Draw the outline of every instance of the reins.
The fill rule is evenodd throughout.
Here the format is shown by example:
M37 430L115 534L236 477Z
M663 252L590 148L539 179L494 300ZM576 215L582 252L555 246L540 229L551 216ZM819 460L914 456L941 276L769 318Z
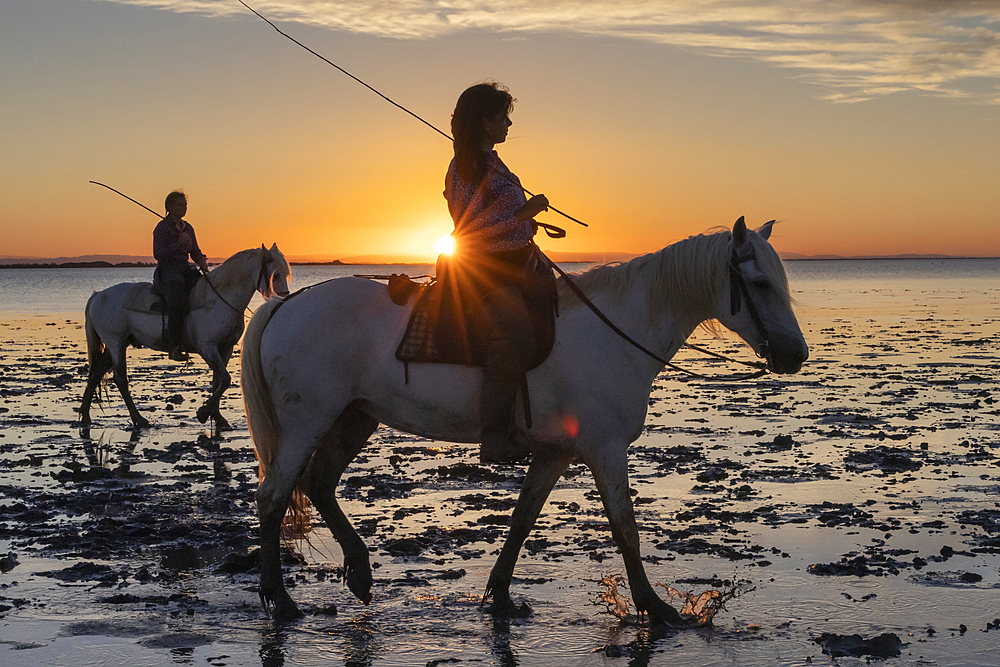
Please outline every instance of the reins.
M215 287L210 278L208 272L202 272L199 266L199 272L205 279L210 288L220 300L234 311L243 315L247 312L252 317L253 313L247 305L242 311L231 304L221 295ZM125 198L151 213L157 217L161 217L159 213L114 188L102 183L91 180L89 182L106 188ZM255 287L260 284L260 282L266 275L266 267L270 260L270 254L262 244L261 268Z
M411 116L445 138L453 142L454 138L409 109L393 100L369 84L281 30L270 20L251 7L243 0L239 0L240 4L269 25L279 34L363 86L397 108ZM546 256L546 261L560 274L585 305L589 308L608 326L627 341L666 367L704 379L716 379L683 369L663 359L627 335L604 315L582 292L568 276ZM744 362L726 357L684 342L685 346L708 355L759 369L757 372L737 379L749 379L757 377L767 372L766 364ZM763 334L762 324L749 296L746 286L737 268L735 276L741 293L745 295L752 318ZM536 222L534 223L551 238L564 238L567 232L557 226ZM547 207L554 212L585 227L587 224L551 205ZM504 175L511 182L518 186L528 196L535 195L511 178ZM377 279L385 279L381 276L370 276ZM738 296L734 296L734 305Z
M246 312L252 317L254 311L250 311L248 306L244 308L244 311L241 311L227 301L217 290L210 279L208 272L203 272L202 274L211 289L222 302L233 310L233 311L245 316ZM258 285L259 283L259 277L258 279Z
M632 338L611 321L583 292L575 282L554 262L542 253L551 268L557 272L576 295L602 322L623 339L659 363L670 369L702 379L717 381L745 380L760 377L768 372L767 365L759 362L745 362L727 357L685 342L683 346L713 357L758 369L756 372L740 376L718 377L709 376L685 369L662 358ZM752 305L745 283L737 268L735 274L740 290L745 296L752 317L757 324L766 343L767 338L760 319ZM736 258L735 251L730 263L730 279L733 280L733 262ZM733 312L734 316L740 310L737 306ZM748 259L754 259L752 254Z

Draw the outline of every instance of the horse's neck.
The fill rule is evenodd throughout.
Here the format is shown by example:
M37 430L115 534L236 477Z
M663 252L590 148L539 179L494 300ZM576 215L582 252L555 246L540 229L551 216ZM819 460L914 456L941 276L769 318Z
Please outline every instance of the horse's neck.
M710 237L697 237L679 242L645 258L634 266L620 265L617 270L630 272L626 290L610 288L592 296L594 303L621 329L659 356L668 360L703 321L714 318L718 300L717 249L712 244L720 242Z
M260 269L259 263L252 251L245 251L229 259L209 273L209 279L214 290L231 305L242 310L248 305L256 289L256 279Z
M661 250L656 261L650 312L652 318L669 317L669 323L677 333L685 338L702 322L716 317L721 281L719 266L728 242L726 236L717 234L687 238ZM661 327L668 322L660 322Z

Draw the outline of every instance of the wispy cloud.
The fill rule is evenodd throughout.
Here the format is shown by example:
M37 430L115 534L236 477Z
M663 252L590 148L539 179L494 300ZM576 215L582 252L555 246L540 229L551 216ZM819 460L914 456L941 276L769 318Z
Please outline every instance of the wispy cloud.
M274 20L302 22L352 32L403 39L429 39L462 31L483 30L512 33L568 33L648 41L724 57L746 58L795 71L795 75L820 87L822 97L836 102L857 102L901 91L920 91L927 94L982 103L1000 104L1000 0L774 0L768 1L712 0L489 0L256 0L247 3ZM247 12L236 0L103 0L211 16L228 16Z

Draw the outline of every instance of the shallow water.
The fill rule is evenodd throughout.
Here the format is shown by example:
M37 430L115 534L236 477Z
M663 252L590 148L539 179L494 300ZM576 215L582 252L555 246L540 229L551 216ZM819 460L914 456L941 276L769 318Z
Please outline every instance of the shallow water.
M136 403L156 427L133 434L118 393L112 391L89 432L72 424L85 379L81 318L32 307L0 319L0 555L15 554L18 563L0 576L0 660L6 665L330 664L361 665L492 664L517 665L791 665L831 660L814 640L824 632L873 636L891 631L907 644L889 664L994 665L1000 610L1000 411L996 402L1000 347L1000 263L988 259L943 265L922 262L787 262L812 358L798 375L743 384L711 384L665 372L654 387L645 434L633 444L631 477L649 579L685 590L704 590L713 576L753 588L719 614L711 628L664 634L618 622L599 604L601 577L623 571L588 471L575 465L555 489L520 559L511 593L534 609L533 617L496 625L478 606L523 472L518 467L477 467L472 447L429 442L382 428L344 477L342 505L373 550L375 601L362 606L339 581L340 550L322 525L315 530L303 564L284 566L290 593L308 613L336 605L336 615L314 614L293 625L275 626L264 616L257 600L255 572L217 573L228 554L254 550L256 469L236 389L222 403L238 430L217 438L193 419L210 379L202 361L184 367L141 349L130 356ZM702 372L729 373L734 369L683 351L674 361ZM747 358L747 351L730 336L718 342L699 332L694 342ZM853 574L821 575L809 570L854 562ZM837 664L860 664L865 658L845 657ZM398 556L408 543L420 553Z

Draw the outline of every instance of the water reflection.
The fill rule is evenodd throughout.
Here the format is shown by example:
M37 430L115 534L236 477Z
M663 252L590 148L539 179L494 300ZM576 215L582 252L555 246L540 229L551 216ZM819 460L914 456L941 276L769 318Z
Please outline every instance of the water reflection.
M495 664L505 667L516 667L519 663L517 655L511 647L511 622L510 618L498 617L494 618L487 615L487 619L491 624L487 631L487 637L491 651L496 659Z
M680 631L662 625L650 626L643 626L637 629L633 626L628 624L622 624L612 627L608 634L608 642L604 647L595 651L604 653L608 658L628 658L628 667L645 667L649 665L653 654L663 647L664 642L677 636ZM623 643L624 639L634 630L636 635L632 641Z
M372 665L379 648L378 633L373 625L373 619L369 612L355 617L342 625L337 629L343 640L343 649L345 661L345 667L368 667Z
M272 626L267 626L261 630L259 655L262 663L262 667L282 667L285 663L285 653L286 633L279 629Z
M119 429L110 429L106 428L93 430L89 427L83 427L78 430L83 444L84 453L89 464L93 467L111 468L116 450L120 453L132 453L142 438L142 432L138 430L123 431ZM122 437L125 433L129 434L127 440ZM127 472L128 466L123 464L123 469Z

